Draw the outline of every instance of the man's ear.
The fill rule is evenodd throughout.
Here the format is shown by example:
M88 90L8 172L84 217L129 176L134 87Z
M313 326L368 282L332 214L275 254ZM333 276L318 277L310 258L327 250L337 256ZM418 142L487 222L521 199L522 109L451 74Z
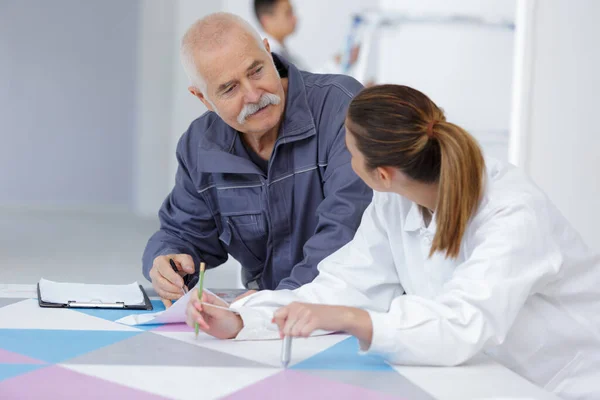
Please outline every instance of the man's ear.
M206 98L202 92L195 87L191 86L187 88L189 92L200 100L205 106L209 111L214 112L216 112L215 111L211 104Z
M267 52L271 53L270 46L269 42L267 38L264 38L263 41L264 46L267 51Z

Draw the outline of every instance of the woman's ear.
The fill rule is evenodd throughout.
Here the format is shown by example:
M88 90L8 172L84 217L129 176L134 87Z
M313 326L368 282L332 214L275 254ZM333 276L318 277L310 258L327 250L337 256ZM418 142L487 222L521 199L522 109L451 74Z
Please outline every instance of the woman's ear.
M391 189L395 171L392 167L377 167L376 172L377 177L380 182L382 186L389 190Z

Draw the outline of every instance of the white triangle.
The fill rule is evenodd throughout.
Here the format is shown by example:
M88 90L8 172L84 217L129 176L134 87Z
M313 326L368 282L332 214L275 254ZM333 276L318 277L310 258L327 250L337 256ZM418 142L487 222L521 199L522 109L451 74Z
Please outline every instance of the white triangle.
M241 368L207 367L153 366L59 365L63 367L87 375L170 398L195 400L200 399L214 399L229 395L277 373L281 372L281 368Z
M58 330L89 330L112 331L140 331L139 329L88 315L80 312L68 309L40 308L36 299L29 299L0 308L0 329L35 329Z
M275 367L281 367L281 356L282 340L247 341L223 340L217 340L206 335L199 335L197 340L194 339L194 334L186 332L163 332L155 331L153 333L210 349L251 360ZM321 352L345 339L349 337L348 335L333 334L306 338L294 338L292 342L292 354L290 366L298 363Z
M394 370L422 389L427 391L430 395L437 399L449 398L466 399L493 399L498 400L521 399L525 400L530 399L558 399L539 387L521 377L511 370L496 362L487 355L479 354L467 362L459 366L451 368L444 368L429 366L406 366L389 364ZM493 382L502 384L490 384Z

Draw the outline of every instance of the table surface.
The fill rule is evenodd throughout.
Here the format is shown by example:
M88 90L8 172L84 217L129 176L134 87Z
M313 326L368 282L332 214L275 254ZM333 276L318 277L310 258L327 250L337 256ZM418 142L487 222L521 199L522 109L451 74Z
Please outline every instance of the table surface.
M215 398L242 399L381 399L427 400L432 399L553 399L557 398L482 355L460 367L448 368L391 366L378 357L358 355L358 341L345 335L333 335L293 340L291 366L285 370L280 367L281 341L221 341L202 334L195 340L192 329L181 324L132 327L113 322L133 311L55 309L39 308L34 285L0 285L0 399L54 398L117 399L211 399ZM155 312L164 308L159 300L153 300Z

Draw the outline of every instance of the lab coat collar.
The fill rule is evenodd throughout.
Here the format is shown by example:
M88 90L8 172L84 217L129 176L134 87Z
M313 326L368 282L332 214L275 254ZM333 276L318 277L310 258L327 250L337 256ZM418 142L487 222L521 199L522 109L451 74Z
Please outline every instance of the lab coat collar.
M431 233L435 233L437 227L435 219L436 216L435 213L432 215L432 219L428 227L425 226L425 222L419 207L416 203L413 202L405 218L403 226L404 227L404 231L411 232L419 230L424 231L428 231Z
M414 231L421 229L424 225L424 221L423 221L421 213L417 204L413 202L411 207L406 216L404 223L404 230L409 232Z

